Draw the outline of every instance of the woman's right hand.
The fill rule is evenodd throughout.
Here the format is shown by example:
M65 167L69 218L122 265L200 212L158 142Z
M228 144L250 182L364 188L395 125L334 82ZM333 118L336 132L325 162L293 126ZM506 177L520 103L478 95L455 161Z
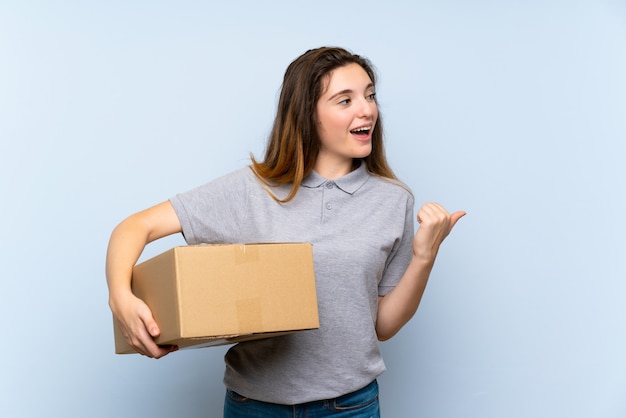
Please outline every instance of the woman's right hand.
M154 339L160 335L160 330L149 308L142 300L131 294L118 299L123 300L110 301L110 307L122 333L127 341L138 353L151 358L160 358L178 349L176 346L160 346L155 343Z
M109 290L109 303L112 313L128 343L139 353L152 358L160 358L178 348L174 346L159 347L153 339L161 333L148 306L131 292L132 269L144 249L145 245L157 239L182 231L181 224L169 200L130 216L120 223L112 232L107 253L106 264L106 273Z

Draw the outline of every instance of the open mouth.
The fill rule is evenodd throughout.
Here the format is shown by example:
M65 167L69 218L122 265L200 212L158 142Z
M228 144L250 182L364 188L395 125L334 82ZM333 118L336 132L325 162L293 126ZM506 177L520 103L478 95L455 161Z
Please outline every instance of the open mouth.
M369 127L362 127L354 129L350 131L351 134L364 137L368 136L371 130L371 127L367 126Z

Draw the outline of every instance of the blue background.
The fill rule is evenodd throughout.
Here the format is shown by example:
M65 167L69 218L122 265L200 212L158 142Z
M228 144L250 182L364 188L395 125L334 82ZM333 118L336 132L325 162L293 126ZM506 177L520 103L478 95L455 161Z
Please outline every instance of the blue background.
M341 45L372 59L380 74L378 97L385 122L389 160L399 176L414 190L418 205L431 200L468 212L444 245L418 314L394 339L383 344L388 370L380 379L383 413L386 418L626 417L625 249L626 59L626 2L615 0L477 1L320 1L301 4L289 1L63 1L3 0L0 5L0 213L2 221L0 307L2 372L0 382L0 415L8 417L221 417L224 347L181 352L156 361L137 356L115 356L104 274L104 257L110 232L125 216L247 164L250 151L261 157L272 120L285 66L305 50L322 45ZM177 236L149 245L142 259L184 242Z

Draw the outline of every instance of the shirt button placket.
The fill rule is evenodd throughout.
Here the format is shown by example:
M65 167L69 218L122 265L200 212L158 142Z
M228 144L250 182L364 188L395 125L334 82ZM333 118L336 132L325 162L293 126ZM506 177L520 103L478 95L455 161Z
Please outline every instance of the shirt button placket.
M331 190L335 187L334 182L330 181L326 183L326 185L327 189ZM332 203L328 202L327 202L325 206L327 210L332 210Z
M331 202L326 199L326 196L331 196L329 192L328 195L325 193L325 197L324 202L325 200L324 207L326 210L327 211L331 211L333 208L333 206ZM335 186L334 182L330 181L328 181L325 185L326 189L330 192Z

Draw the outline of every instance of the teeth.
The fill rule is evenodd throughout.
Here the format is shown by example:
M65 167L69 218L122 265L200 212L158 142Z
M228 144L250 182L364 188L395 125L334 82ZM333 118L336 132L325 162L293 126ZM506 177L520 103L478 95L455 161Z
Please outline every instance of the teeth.
M351 131L352 132L368 132L370 129L370 127L361 127L363 128L358 128Z

